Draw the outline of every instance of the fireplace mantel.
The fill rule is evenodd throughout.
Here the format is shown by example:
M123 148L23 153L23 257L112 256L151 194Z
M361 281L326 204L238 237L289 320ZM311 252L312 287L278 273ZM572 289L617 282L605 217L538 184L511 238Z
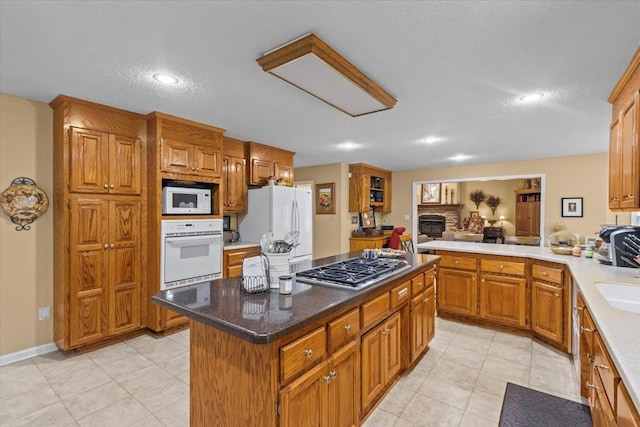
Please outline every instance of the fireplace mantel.
M456 209L461 210L464 205L462 204L418 204L419 211L427 212L427 209L435 209L440 210L444 208L445 209Z

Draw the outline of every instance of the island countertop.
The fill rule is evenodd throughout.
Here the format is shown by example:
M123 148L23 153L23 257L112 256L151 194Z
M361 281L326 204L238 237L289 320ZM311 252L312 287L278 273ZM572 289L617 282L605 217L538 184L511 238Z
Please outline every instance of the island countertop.
M636 406L640 409L640 332L640 314L614 308L605 300L596 287L596 282L612 282L640 286L639 269L614 267L601 264L595 258L575 257L568 255L559 255L552 253L548 247L540 247L513 245L447 241L432 241L416 245L420 249L449 251L508 256L524 257L564 264L568 266L576 285L583 296L595 323Z
M240 278L222 279L178 288L161 292L152 297L153 302L187 317L255 344L266 344L277 340L347 306L354 305L380 290L426 269L438 260L438 256L422 254L407 254L405 258L409 264L410 268L377 283L358 291L320 285L313 285L294 281L292 295L281 295L276 288L264 294L247 295L240 292ZM354 257L361 256L359 251L312 261L314 267Z

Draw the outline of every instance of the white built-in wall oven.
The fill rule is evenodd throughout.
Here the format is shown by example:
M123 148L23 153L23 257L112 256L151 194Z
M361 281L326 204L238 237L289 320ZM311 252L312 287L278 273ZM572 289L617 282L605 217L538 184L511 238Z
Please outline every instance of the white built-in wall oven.
M161 220L161 277L160 289L165 290L187 285L218 279L222 277L222 258L223 254L222 219L199 219L195 220Z

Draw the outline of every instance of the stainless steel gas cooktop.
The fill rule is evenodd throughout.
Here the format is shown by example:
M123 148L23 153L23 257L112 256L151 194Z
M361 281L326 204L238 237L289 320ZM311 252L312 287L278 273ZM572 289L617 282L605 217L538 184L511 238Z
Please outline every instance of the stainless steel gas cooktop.
M410 265L403 259L380 258L374 259L351 258L346 260L314 268L296 273L296 281L314 284L318 284L343 288L354 290L359 290L371 285L379 282L402 271L409 269Z

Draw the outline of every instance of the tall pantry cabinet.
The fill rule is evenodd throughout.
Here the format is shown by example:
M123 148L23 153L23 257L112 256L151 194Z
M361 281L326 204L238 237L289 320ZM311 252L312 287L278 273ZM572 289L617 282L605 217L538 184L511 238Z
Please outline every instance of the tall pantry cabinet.
M145 307L142 301L146 285L146 243L145 237L147 194L141 179L146 176L146 121L145 116L61 95L49 103L53 110L54 250L54 340L59 348L66 350L89 346L144 327Z

